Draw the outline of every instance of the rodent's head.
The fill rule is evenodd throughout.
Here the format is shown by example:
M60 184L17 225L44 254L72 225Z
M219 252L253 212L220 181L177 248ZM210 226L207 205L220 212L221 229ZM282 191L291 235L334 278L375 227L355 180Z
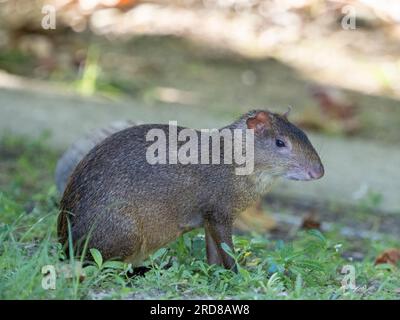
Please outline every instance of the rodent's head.
M288 113L281 115L262 110L250 111L246 116L246 120L247 128L254 129L254 160L255 168L259 168L262 170L267 170L276 176L281 176L293 180L312 180L321 178L324 174L324 169L319 156L312 145L304 132L288 121L287 117Z

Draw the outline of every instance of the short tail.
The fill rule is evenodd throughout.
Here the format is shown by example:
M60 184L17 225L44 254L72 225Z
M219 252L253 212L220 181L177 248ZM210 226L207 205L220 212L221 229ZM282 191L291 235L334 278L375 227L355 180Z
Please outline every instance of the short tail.
M55 173L55 182L59 193L63 194L70 176L77 165L92 148L109 136L117 132L132 126L137 125L132 121L112 122L109 126L99 129L93 131L78 140L70 146L60 158L57 163Z

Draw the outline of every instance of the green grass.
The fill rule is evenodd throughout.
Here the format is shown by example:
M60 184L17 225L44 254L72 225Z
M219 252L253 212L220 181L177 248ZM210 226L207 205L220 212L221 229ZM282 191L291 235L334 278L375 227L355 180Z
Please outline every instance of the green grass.
M234 237L236 251L233 255L239 266L237 274L217 266L210 266L205 261L204 234L199 230L186 234L166 248L160 249L144 263L151 268L143 277L130 277L131 265L116 261L104 261L98 251L90 248L94 261L84 265L83 270L75 272L71 265L80 262L67 260L56 240L57 196L52 180L55 161L58 155L46 147L42 139L31 141L10 136L0 141L0 164L1 168L0 185L0 299L106 299L125 298L148 299L155 298L166 299L191 298L242 299L399 299L400 273L398 268L386 265L374 266L374 259L384 249L399 246L399 240L385 237L380 240L361 240L356 242L343 238L337 230L323 234L318 231L299 231L292 240L270 240L267 235L251 234ZM344 265L354 266L357 287L353 290L345 290L340 287L344 276L341 272ZM56 290L45 290L42 286L43 277L42 268L48 265L56 267ZM362 261L352 261L343 253L361 250L364 254Z

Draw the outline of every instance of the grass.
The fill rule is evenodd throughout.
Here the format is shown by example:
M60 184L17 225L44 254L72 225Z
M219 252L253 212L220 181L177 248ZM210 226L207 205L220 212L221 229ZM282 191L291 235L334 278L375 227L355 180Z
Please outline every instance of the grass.
M199 230L186 234L166 248L161 249L151 256L144 264L152 269L143 276L131 277L131 265L116 261L103 261L100 253L93 248L89 248L94 259L79 270L79 261L69 261L65 257L55 235L58 197L54 188L52 176L57 154L46 147L45 137L35 141L9 136L0 141L0 299L150 299L206 298L227 299L399 299L400 272L397 267L386 265L374 266L375 257L384 249L399 246L399 240L386 236L379 240L362 240L355 242L341 236L338 230L323 234L316 230L298 231L293 240L271 240L268 236L254 233L234 237L236 251L233 255L239 266L239 272L235 274L220 267L208 265L205 261L204 233ZM345 275L341 272L346 265L354 267L356 286L354 290L341 288ZM56 273L56 290L45 290L42 286L50 274L42 272L42 267L52 265ZM364 255L361 261L353 259L348 253L362 249Z

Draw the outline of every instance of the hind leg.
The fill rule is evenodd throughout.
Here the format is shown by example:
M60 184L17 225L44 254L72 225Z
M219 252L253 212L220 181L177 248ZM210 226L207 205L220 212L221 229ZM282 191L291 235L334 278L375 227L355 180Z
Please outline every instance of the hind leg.
M223 262L219 254L218 253L218 249L216 244L214 240L211 235L211 231L209 229L206 225L205 230L206 250L207 258L207 262L210 264L214 264L223 266Z

